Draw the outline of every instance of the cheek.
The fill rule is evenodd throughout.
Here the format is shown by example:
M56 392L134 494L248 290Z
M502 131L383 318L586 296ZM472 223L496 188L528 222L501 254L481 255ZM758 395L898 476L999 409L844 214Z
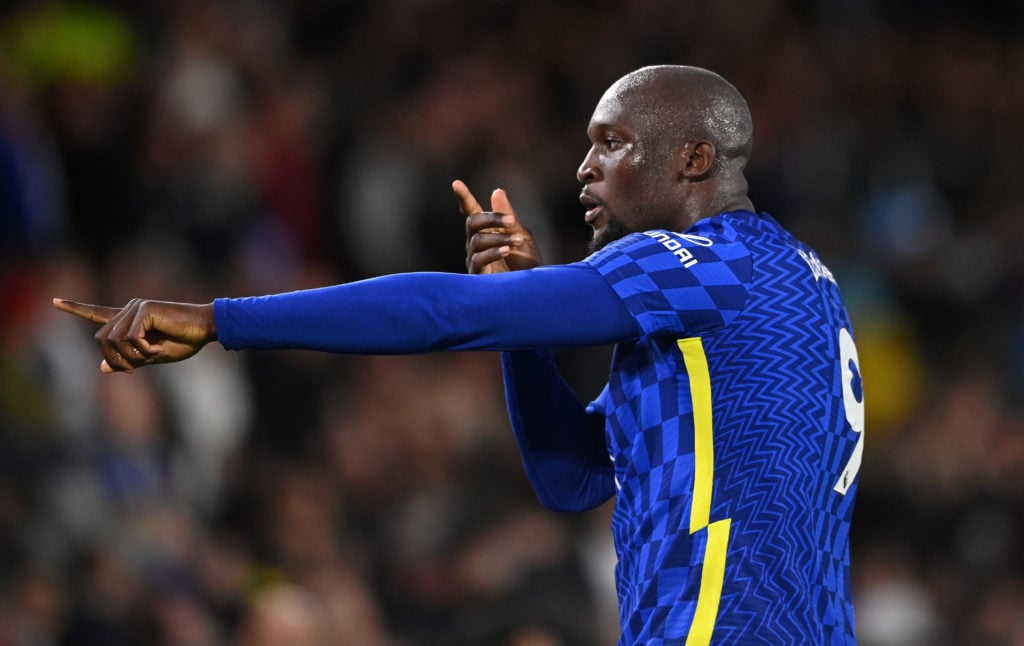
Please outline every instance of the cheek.
M664 167L663 161L659 157L656 150L652 150L644 146L636 145L628 156L623 159L620 166L620 171L623 181L636 189L644 191L646 195L637 195L638 200L646 197L649 200L652 196L650 192L658 189L661 179L659 171Z
M669 203L670 189L670 179L660 171L664 169L644 164L635 166L622 174L622 182L620 186L624 209L623 218L631 229L638 230L664 227L665 214L673 210L675 205Z
M616 170L616 183L626 199L633 201L642 201L643 195L650 187L650 183L644 173L645 161L640 154L621 161Z

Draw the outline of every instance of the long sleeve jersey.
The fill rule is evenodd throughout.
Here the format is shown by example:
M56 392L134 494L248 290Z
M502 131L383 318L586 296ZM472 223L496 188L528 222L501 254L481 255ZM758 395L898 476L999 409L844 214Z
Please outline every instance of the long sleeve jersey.
M406 274L321 289L252 299L220 299L214 303L219 338L224 347L297 347L356 353L408 353L444 350L502 350L509 414L528 475L543 505L565 511L588 509L615 495L612 532L619 560L616 570L623 644L855 644L849 573L849 528L863 445L864 398L852 328L833 276L811 249L796 240L770 216L739 211L701 220L685 232L651 231L629 235L576 264L495 275ZM607 385L595 400L583 405L560 377L547 348L616 343Z

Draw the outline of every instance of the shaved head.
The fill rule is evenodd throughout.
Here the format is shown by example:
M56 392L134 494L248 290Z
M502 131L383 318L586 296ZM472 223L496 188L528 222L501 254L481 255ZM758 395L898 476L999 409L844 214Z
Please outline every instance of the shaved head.
M737 162L741 170L751 152L753 131L751 115L745 99L734 86L718 74L698 67L667 65L645 67L630 73L615 82L606 92L601 101L614 101L629 109L644 128L671 143L700 140L714 144L719 162Z
M752 119L747 103L735 87L719 75L701 68L682 66L655 66L638 69L614 82L599 100L586 130L592 145L576 174L582 185L581 200L588 209L584 219L594 229L591 250L596 250L629 232L657 229L683 231L700 219L731 210L753 210L744 173L752 142Z

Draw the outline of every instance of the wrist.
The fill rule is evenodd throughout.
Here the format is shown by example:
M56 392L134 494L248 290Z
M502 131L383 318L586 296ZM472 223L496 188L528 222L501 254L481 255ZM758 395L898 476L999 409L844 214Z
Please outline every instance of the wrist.
M214 302L209 303L199 306L204 328L205 333L203 344L218 340Z

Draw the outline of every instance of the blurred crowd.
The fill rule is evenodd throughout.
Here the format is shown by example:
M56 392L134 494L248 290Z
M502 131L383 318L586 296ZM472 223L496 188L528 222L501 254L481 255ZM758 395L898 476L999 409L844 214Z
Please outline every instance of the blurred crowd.
M587 148L585 127L594 104L610 82L639 65L669 62L709 66L734 82L749 100L755 120L755 149L749 172L752 200L814 246L839 279L854 321L868 398L866 455L852 537L858 634L864 646L1024 645L1024 253L1024 186L1017 171L1024 144L1024 7L994 0L537 1L483 0L182 0L20 1L0 8L0 628L0 645L249 646L279 644L399 646L424 644L528 646L614 644L617 633L608 506L585 514L559 515L542 510L526 483L505 417L497 357L486 353L363 358L306 352L227 352L214 344L187 363L101 377L90 325L52 310L51 296L118 305L135 296L196 302L324 285L398 271L464 271L463 227L449 183L462 177L482 198L501 185L541 243L548 263L577 260L588 242L574 172ZM595 397L606 377L608 348L560 352L559 359L583 400Z

